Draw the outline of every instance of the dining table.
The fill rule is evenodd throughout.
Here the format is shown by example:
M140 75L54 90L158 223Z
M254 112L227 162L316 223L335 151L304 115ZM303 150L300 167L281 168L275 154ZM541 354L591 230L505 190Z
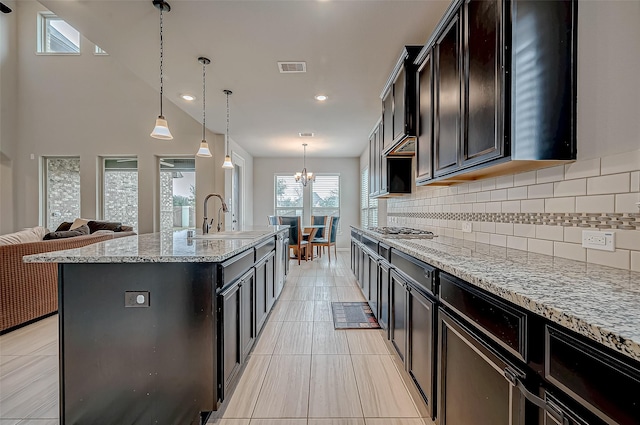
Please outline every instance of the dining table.
M319 229L326 228L327 226L323 224L317 225L303 225L302 227L303 231L302 232L303 240L309 241L309 247L311 251L312 249L311 242L315 237L316 234ZM306 260L308 255L312 261L313 259L313 255L312 251L309 256L309 250L305 250L305 258Z

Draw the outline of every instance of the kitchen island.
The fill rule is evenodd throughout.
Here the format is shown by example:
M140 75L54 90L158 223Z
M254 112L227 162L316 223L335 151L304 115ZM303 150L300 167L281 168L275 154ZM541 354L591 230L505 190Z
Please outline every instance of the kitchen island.
M245 231L187 237L187 231L167 232L128 237L99 243L84 248L26 256L24 262L54 262L59 264L60 418L60 424L110 423L197 424L217 408L239 377L239 372L261 328L258 318L267 315L282 289L286 270L288 226L253 227Z

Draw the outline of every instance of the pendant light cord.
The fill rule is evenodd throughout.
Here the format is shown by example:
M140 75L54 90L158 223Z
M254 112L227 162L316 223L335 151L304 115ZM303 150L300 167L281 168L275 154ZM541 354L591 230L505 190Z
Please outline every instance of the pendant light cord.
M164 6L162 4L160 7L160 116L163 117L163 10Z
M229 95L230 94L227 90L226 95L226 144L225 155L227 156L228 155L229 143Z
M205 111L206 111L205 90L205 86L206 82L205 73L206 61L203 60L203 96L202 94L203 102L203 120L202 139L204 142L205 138L205 130L206 116Z

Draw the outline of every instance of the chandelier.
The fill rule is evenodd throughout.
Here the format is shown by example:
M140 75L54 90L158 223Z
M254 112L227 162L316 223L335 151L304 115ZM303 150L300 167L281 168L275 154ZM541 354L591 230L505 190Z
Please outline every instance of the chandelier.
M303 168L301 172L295 173L294 177L296 182L301 182L302 185L306 187L307 183L310 181L314 181L315 177L312 172L307 172L306 167L306 151L307 143L303 143L304 150L303 157Z

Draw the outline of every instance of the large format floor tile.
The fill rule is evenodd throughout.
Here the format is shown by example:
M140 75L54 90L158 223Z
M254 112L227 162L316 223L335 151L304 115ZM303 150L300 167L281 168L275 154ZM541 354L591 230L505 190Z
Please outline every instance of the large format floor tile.
M313 336L312 354L349 354L349 347L347 341L347 336L348 332L344 330L335 330L334 327L333 322L323 321L314 323Z
M309 386L311 355L306 355L292 356L273 356L270 364L253 414L254 418L298 418L307 417L309 397Z
M282 326L284 322L279 321L269 320L264 326L260 335L253 349L252 354L255 355L269 355L273 354Z
M389 355L352 355L353 365L363 409L364 417L392 418L415 417L419 416L414 404L402 380Z
M362 417L363 415L350 356L346 355L314 355L311 364L311 384L309 398L309 417Z
M258 355L256 356L251 356L236 388L223 413L223 418L251 418L254 409L271 359L271 356Z
M381 331L374 329L367 329L363 330L349 330L346 334L348 341L349 349L351 354L378 354L383 355L390 354L384 341Z
M299 354L311 354L313 327L313 322L283 322L276 346L275 345L274 355Z

